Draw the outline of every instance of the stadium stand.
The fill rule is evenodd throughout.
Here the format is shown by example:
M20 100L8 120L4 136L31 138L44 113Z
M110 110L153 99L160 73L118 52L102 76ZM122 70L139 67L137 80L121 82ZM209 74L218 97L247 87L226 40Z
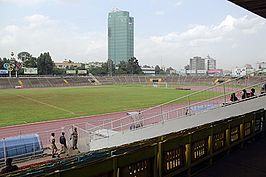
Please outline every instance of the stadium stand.
M156 76L134 75L105 76L95 76L91 75L87 76L64 76L60 77L56 76L55 77L51 76L47 77L20 77L16 78L0 77L0 88L15 88L16 86L20 86L24 88L54 87L80 86L97 85L106 85L117 84L121 85L130 84L140 84L145 85L152 86L154 81L155 83L157 79L159 85L174 87L178 85L215 85L217 81L226 81L234 78L229 77L221 77L199 76L173 76L175 75L170 76L162 75ZM246 85L246 81L250 83L248 84L266 82L266 76L251 76L253 77L242 78L237 81L237 85L244 86Z

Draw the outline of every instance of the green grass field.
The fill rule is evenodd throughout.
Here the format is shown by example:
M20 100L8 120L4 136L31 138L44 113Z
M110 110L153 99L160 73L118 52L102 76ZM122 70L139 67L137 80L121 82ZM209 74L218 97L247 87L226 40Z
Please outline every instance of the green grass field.
M75 117L108 113L120 111L133 110L145 108L157 105L188 94L194 91L183 91L166 88L155 88L139 86L99 86L101 87L81 88L54 88L32 89L14 90L16 89L4 90L6 89L0 90L0 97L1 101L0 110L0 127L6 126L51 120L61 119ZM193 100L200 100L200 97L194 97ZM181 100L177 103L183 102Z

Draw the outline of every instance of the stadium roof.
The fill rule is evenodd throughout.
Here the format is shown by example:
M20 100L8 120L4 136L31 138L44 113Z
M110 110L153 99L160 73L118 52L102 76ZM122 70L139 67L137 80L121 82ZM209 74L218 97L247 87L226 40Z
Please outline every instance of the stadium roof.
M238 5L258 15L264 18L266 18L266 1L264 0L227 0Z

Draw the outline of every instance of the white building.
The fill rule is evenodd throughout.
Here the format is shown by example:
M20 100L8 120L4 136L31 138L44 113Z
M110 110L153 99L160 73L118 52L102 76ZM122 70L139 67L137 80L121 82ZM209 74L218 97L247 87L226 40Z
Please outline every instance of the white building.
M206 63L206 68L207 72L209 70L215 70L216 68L216 60L212 58L208 55L205 59Z
M91 67L102 67L102 64L105 62L90 62L85 64L85 69L89 69Z
M144 74L149 75L155 75L155 68L153 67L141 67L142 70Z

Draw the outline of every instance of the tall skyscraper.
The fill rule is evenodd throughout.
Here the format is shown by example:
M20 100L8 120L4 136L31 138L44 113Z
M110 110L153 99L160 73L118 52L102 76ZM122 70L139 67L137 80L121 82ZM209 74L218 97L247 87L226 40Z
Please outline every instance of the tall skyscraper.
M131 58L134 57L134 18L129 16L129 12L116 9L113 10L113 11L109 13L108 18L108 59L111 59L114 63L115 64L119 64L120 61L126 61Z

